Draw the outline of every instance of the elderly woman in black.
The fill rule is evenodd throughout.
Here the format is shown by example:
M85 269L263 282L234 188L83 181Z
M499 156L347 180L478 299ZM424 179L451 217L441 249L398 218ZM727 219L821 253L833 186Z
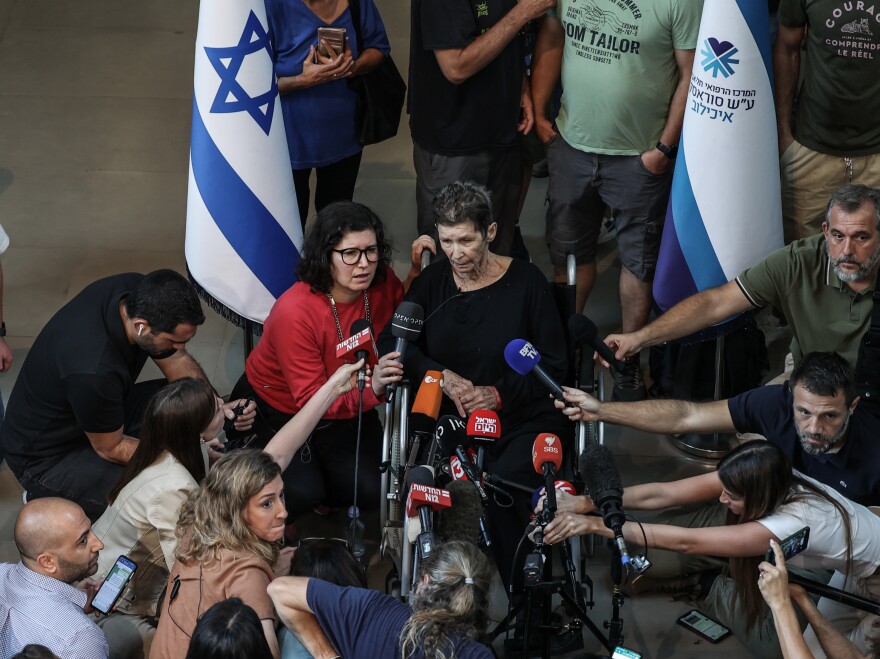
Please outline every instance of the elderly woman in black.
M539 433L555 433L566 445L572 429L555 410L547 391L534 375L520 376L505 362L504 349L512 339L526 339L542 354L541 367L559 381L566 371L566 340L558 311L547 281L536 265L491 253L489 246L498 228L491 218L491 203L486 189L474 183L458 181L445 187L435 198L434 213L441 248L448 258L430 265L413 282L405 298L424 307L425 324L418 340L406 353L403 366L410 381L419 382L428 370L442 371L444 398L440 413L466 417L476 410L495 410L500 417L501 439L488 449L485 470L528 487L539 488L544 480L532 467L531 454L533 441ZM501 507L490 501L488 520L498 569L505 583L510 583L514 550L530 516L529 496L513 492L514 506ZM391 348L390 330L387 326L380 342L380 353Z

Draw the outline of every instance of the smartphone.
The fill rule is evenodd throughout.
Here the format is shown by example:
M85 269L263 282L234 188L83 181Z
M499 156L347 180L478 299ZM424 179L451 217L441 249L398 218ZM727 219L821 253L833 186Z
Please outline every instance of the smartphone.
M642 655L636 652L626 648L622 646L617 646L614 650L611 659L641 659Z
M346 32L345 28L335 27L319 27L317 31L318 44L317 45L317 53L326 58L335 58L344 51L346 36ZM333 52L328 52L321 41L325 42L331 48Z
M786 561L795 556L803 552L807 547L809 536L810 527L806 526L800 530L783 540L780 544L781 550ZM765 556L765 560L770 563L775 565L775 555L771 547L769 548Z
M678 618L678 623L684 626L712 643L717 643L731 634L729 629L695 609Z
M101 613L106 615L110 613L132 577L137 568L137 564L124 555L119 557L109 572L102 585L96 594L92 602L92 607Z

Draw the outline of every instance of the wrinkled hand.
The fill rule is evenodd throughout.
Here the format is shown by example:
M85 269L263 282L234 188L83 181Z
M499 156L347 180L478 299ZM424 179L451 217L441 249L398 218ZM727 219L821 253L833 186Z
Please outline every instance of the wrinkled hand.
M563 396L566 402L562 401L554 400L554 406L561 411L572 421L585 421L589 422L599 420L598 414L600 407L600 402L596 399L583 391L565 386L563 386ZM574 404L574 407L565 405L567 402Z
M398 359L402 353L399 352L389 352L380 359L373 372L372 381L372 387L374 392L377 397L384 395L387 386L393 382L397 382L401 380L403 376L403 365Z
M788 584L788 575L780 545L772 539L769 544L773 550L776 562L775 566L765 561L761 562L758 567L759 571L758 585L762 595L770 608L775 610L787 604L790 600L790 594Z
M475 390L473 383L454 372L448 369L442 370L443 378L443 391L445 395L453 401L456 406L459 415L463 417L468 416L461 401L461 397L471 393Z
M335 57L323 57L313 45L303 62L302 72L300 78L301 87L309 87L333 81L342 78L351 77L354 63L349 48ZM324 46L329 52L333 52L326 41L322 40Z
M230 420L234 420L233 427L239 431L247 431L252 427L256 416L256 403L253 401L247 401L247 399L236 399L222 405L224 417ZM236 415L233 409L246 402L248 403L241 414Z
M494 390L490 387L486 386L474 386L472 391L460 396L459 400L464 411L469 415L476 410L492 410L496 409L497 401Z
M284 547L279 553L278 557L273 567L273 573L275 577L288 576L290 575L291 562L296 550L294 547Z
M431 236L424 234L418 237L412 244L411 249L411 268L415 271L421 271L422 255L425 250L436 256L437 252L436 244Z
M597 509L588 496L574 495L568 493L562 490L556 489L557 515L569 512L582 515L592 512ZM539 513L543 508L546 496L542 487L542 493L534 510L535 513Z
M13 360L13 353L4 338L0 337L0 372L5 372L10 368Z
M558 134L554 129L552 122L545 117L541 116L536 116L534 120L536 134L540 142L545 145L554 137Z
M641 341L638 339L637 332L625 334L611 334L605 338L604 343L615 353L615 357L619 360L638 354L643 347ZM595 357L605 368L610 368L610 364L604 360L596 353Z
M605 528L602 519L598 517L583 515L570 512L562 513L557 512L553 520L544 530L544 542L551 544L556 544L570 537L584 535L590 533L596 533Z

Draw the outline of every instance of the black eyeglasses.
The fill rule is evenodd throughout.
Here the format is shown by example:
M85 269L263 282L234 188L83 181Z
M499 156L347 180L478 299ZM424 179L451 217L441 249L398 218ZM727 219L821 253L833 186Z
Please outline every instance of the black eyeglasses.
M378 245L371 245L364 249L352 248L348 248L343 250L333 249L332 251L340 254L344 264L353 265L357 264L360 260L362 255L366 256L367 262L374 263L379 260L379 249Z

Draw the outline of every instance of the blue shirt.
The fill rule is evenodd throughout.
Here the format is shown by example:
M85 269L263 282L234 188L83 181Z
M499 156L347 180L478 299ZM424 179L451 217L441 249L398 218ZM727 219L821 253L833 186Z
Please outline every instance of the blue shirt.
M395 598L373 590L351 587L341 587L312 577L307 585L307 602L328 639L344 659L400 658L400 632L412 614L411 608ZM487 647L473 641L459 639L455 644L454 656L459 659L493 659L493 654ZM416 659L424 656L420 651L409 659Z
M87 600L86 593L56 579L39 574L19 564L0 564L0 657L9 657L21 651L24 646L32 643L45 646L58 656L67 659L106 659L110 654L104 633L82 612Z
M328 165L358 153L363 148L357 141L355 124L356 94L349 87L346 78L287 93L280 98L285 125L292 169L303 169ZM302 0L265 0L265 6L275 53L275 72L278 77L296 76L302 73L304 59L308 56L311 46L317 44L317 28L322 27L341 27L345 29L352 55L356 60L359 55L350 8L346 8L336 20L328 24L319 19ZM390 47L382 20L373 0L358 0L360 4L363 42L364 48L377 48L387 56L390 52Z
M781 448L795 469L834 489L849 499L866 506L880 505L880 420L863 405L857 406L851 417L846 441L838 452L821 455L810 455L803 450L798 437L794 420L793 395L788 382L782 385L760 387L729 399L728 407L737 432L759 433Z

